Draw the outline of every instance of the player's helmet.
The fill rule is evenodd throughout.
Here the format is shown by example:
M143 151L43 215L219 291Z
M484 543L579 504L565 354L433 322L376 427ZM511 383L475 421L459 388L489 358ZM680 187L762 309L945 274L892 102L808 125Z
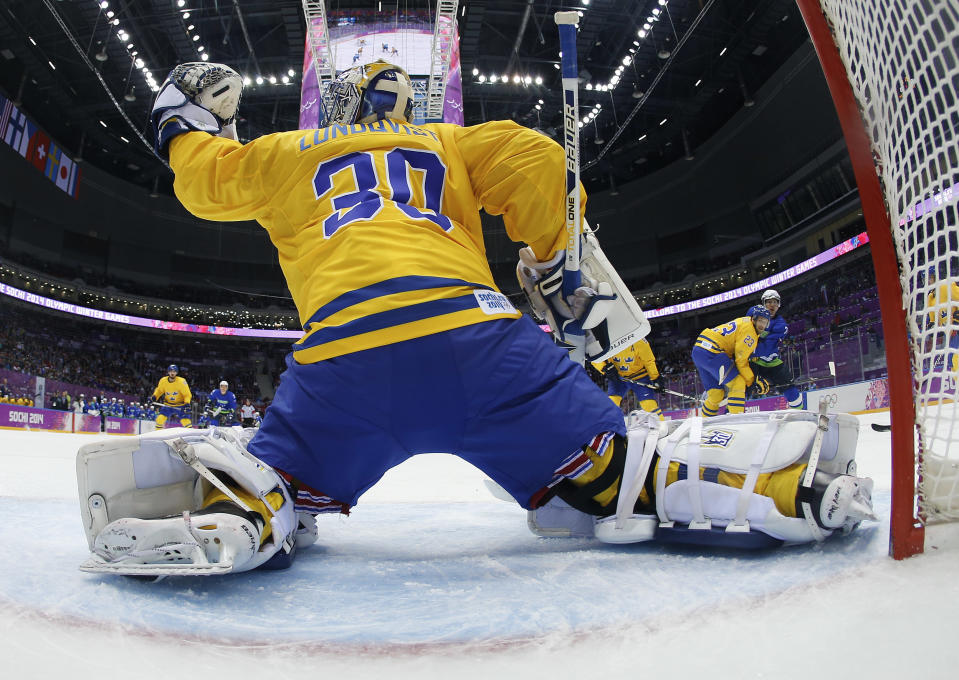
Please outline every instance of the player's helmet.
M224 380L219 383L220 388L221 387L228 387L228 382Z
M762 317L771 320L771 314L764 306L760 305L755 305L750 307L747 314L755 323L756 318Z
M176 364L172 364L168 366L167 371L168 372L172 371L174 372L178 372L178 367Z
M768 289L762 294L761 298L761 302L764 303L768 300L773 299L781 303L781 298L777 291L773 289Z
M344 70L329 86L329 108L320 121L321 128L335 124L369 123L386 118L408 122L412 120L413 100L413 90L411 81L405 70L380 59L371 63Z

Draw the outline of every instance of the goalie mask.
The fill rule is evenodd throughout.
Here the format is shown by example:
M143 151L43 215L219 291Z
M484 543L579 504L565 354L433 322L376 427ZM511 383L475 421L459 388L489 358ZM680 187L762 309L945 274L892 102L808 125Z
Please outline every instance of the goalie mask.
M379 60L371 63L351 68L341 73L329 86L329 108L319 123L321 127L337 124L369 123L386 118L411 123L413 106L413 87L408 75L401 67Z

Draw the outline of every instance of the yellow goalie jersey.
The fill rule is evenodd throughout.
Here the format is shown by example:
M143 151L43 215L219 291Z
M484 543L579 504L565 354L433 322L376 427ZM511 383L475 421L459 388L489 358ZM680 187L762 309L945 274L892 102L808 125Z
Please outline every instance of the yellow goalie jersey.
M411 125L387 119L368 124L341 125L267 135L245 144L195 131L177 136L170 144L170 162L175 174L175 193L192 214L210 220L257 220L270 234L305 332L293 348L297 362L308 363L489 320L521 316L495 286L486 257L478 210L503 215L509 238L528 243L541 261L565 247L564 209L564 149L547 137L506 120L465 127L446 124Z
M740 375L744 378L747 387L752 385L755 377L749 363L749 358L757 347L758 337L750 317L741 317L723 325L703 330L697 339L695 345L716 354L724 353L733 359Z
M593 366L601 371L605 364L612 364L620 378L633 381L652 380L658 379L659 373L651 347L646 339L642 339L604 362L594 362Z
M189 403L192 399L192 394L184 378L180 376L176 376L172 382L168 377L161 378L153 394L154 398L166 405L176 407Z

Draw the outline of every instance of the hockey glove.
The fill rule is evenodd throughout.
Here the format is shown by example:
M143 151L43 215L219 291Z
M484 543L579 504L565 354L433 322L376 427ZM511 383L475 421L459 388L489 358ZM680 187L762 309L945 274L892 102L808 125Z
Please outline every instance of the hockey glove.
M549 324L555 337L561 342L568 342L574 321L585 331L592 329L605 319L616 297L609 283L593 281L583 275L581 284L568 299L562 293L565 257L565 251L559 251L549 260L544 262L538 261L530 248L526 247L519 251L520 261L517 266L517 277L535 315Z
M755 396L761 396L767 394L771 387L769 382L765 377L757 376L751 390Z
M656 393L664 393L665 388L658 379L654 380L651 380L645 383L644 386Z
M162 84L151 113L155 136L155 153L162 159L167 160L169 141L178 135L190 131L199 131L236 139L234 123L239 104L243 84L240 76L228 66L203 62L195 62L177 65Z

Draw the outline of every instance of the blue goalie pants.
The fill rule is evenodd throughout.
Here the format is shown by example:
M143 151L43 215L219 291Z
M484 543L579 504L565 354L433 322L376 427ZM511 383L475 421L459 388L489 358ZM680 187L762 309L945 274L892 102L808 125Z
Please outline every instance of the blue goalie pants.
M485 322L308 364L298 364L290 354L275 397L248 449L263 461L322 495L317 501L317 512L332 504L345 511L389 469L418 453L454 453L483 471L528 509L532 497L556 480L553 475L568 458L601 432L626 433L622 414L563 349L527 317Z

